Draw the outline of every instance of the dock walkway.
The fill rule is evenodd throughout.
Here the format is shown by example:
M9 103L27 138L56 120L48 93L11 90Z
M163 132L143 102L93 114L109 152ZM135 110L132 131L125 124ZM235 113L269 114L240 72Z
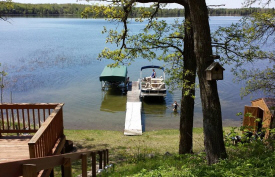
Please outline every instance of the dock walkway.
M133 82L132 83L132 87L127 93L127 98L126 113L125 124L124 135L142 135L141 115L141 112L142 104L139 98L140 93L139 86L137 81Z

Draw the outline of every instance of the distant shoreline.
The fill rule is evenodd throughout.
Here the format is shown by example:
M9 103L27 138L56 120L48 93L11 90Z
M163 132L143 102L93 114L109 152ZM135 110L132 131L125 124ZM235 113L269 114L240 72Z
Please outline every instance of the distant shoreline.
M30 14L26 15L22 14L6 14L2 16L7 18L12 17L35 17L46 18L50 17L67 18L82 18L81 15L68 14L64 15L53 14L51 15L44 15ZM238 14L232 15L220 14L222 15L210 15L210 17L224 17L222 16L228 17L232 16L233 17L239 17L243 16ZM185 16L164 16L162 17L157 17L160 18L180 18ZM104 17L98 18L94 18L91 17L87 19L104 19Z
M30 4L16 3L12 2L6 5L8 8L0 8L0 16L13 16L13 15L26 17L33 16L45 17L52 16L72 16L81 17L82 13L85 9L93 7L92 5L78 4ZM208 8L209 16L247 16L253 13L260 12L275 12L274 8ZM185 13L183 8L169 9L161 8L156 15L156 17L184 17ZM138 18L140 13L139 12L139 7L134 7L130 16L133 18ZM156 10L154 8L146 7L145 10L152 13ZM94 15L92 10L88 15L90 18ZM103 13L99 13L100 19L105 17ZM0 2L1 6L5 7L5 2Z

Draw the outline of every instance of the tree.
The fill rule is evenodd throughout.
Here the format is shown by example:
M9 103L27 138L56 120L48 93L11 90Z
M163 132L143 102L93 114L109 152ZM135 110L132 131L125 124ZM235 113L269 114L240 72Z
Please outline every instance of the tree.
M219 161L219 159L223 159L227 157L223 139L222 122L221 110L216 81L206 81L206 68L213 62L211 41L210 30L208 19L208 12L205 0L199 0L195 1L189 0L188 3L190 10L191 21L194 33L194 50L196 59L197 67L197 74L199 79L200 91L202 105L203 117L204 143L207 156L207 160L210 165Z
M207 81L205 77L205 69L213 62L210 32L207 7L205 1L206 0L201 0L194 2L190 0L177 0L173 1L163 0L126 0L118 2L112 3L122 8L109 7L94 8L92 11L97 14L104 13L114 20L122 22L123 26L123 30L119 33L111 29L107 38L107 42L114 43L121 47L112 51L109 49L104 49L99 57L102 58L113 59L116 65L126 59L132 59L138 56L138 54L145 58L152 58L156 56L150 49L144 46L142 42L138 41L138 37L130 37L127 24L129 15L135 2L145 3L154 2L155 12L151 14L145 11L140 10L141 18L147 17L149 18L149 22L145 29L145 31L157 26L153 18L160 8L161 3L177 3L185 7L185 13L186 17L184 29L185 29L184 46L183 58L179 51L170 55L176 58L180 58L184 61L183 69L179 71L182 72L182 85L190 86L189 94L186 94L186 88L182 87L183 98L181 103L180 140L179 153L183 153L192 152L192 137L193 119L194 99L191 97L194 96L194 90L195 72L197 68L197 74L199 78L203 111L203 118L205 142L205 148L207 156L207 160L209 164L217 163L220 158L226 158L226 153L223 140L221 110L216 81ZM179 38L181 33L178 32L174 35L164 39L166 44L171 41L171 39ZM156 47L163 49L165 53L167 48L163 46L161 41L154 41L158 46ZM143 39L147 40L149 38L143 36ZM180 46L177 45L171 45L176 48ZM156 33L150 36L155 37ZM133 47L129 46L131 43ZM192 74L185 74L189 72Z
M0 6L4 7L4 12L12 8L13 7L12 2L11 0L3 0L5 1L0 0ZM7 21L7 18L3 16L3 12L0 11L0 19L6 21Z

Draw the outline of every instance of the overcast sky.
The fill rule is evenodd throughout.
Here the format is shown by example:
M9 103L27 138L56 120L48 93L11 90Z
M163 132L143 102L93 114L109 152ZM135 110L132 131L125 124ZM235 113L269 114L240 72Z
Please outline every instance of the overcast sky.
M69 3L86 4L92 4L93 2L88 3L84 0L12 0L13 2L26 3L56 3L60 4L65 3ZM224 8L241 8L242 6L242 2L245 0L206 0L208 6L209 5L216 5L225 4ZM173 5L169 5L168 8L181 8L181 6L176 4L171 4ZM270 8L271 8L275 7L275 0L272 0L272 2L269 7ZM263 6L260 4L255 5L255 6L259 7Z

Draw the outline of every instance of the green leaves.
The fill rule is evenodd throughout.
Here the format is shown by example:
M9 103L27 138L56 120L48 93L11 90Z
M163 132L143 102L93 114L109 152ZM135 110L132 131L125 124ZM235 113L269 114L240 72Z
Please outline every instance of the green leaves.
M220 27L213 35L213 47L216 47L217 53L221 53L221 61L225 64L233 64L232 71L235 76L235 82L245 82L246 86L242 88L241 93L242 97L253 93L262 92L267 95L274 95L275 91L275 76L274 71L275 51L273 46L275 38L272 39L275 33L275 13L269 12L265 13L255 13L248 17L244 17L239 23L226 27ZM268 67L260 67L264 64L265 66L268 60L269 62ZM257 64L252 67L251 63ZM270 43L271 39L274 41ZM253 69L246 69L251 68Z
M184 28L183 22L176 19L173 24L169 24L164 20L157 20L154 16L160 7L158 3L153 5L152 8L155 8L155 12L148 11L148 8L139 8L134 10L138 12L140 17L135 19L135 23L143 23L148 17L147 23L139 33L133 34L128 28L130 22L128 19L129 15L134 12L133 10L135 5L134 1L123 1L119 6L118 3L113 3L109 6L94 6L91 8L86 8L82 15L87 18L90 15L97 17L102 15L107 17L108 20L116 23L117 27L114 29L107 29L105 26L102 33L107 34L106 43L115 44L118 49L112 49L106 48L99 54L98 59L110 59L114 61L114 65L118 65L120 63L128 63L135 60L137 58L142 58L147 60L151 60L155 59L163 61L166 63L167 73L170 77L167 82L171 89L172 90L178 87L183 88L186 84L186 95L189 94L190 87L182 79L184 74L192 74L188 71L184 71L187 73L183 73L183 50ZM195 87L192 84L191 88ZM120 25L123 25L121 29Z

